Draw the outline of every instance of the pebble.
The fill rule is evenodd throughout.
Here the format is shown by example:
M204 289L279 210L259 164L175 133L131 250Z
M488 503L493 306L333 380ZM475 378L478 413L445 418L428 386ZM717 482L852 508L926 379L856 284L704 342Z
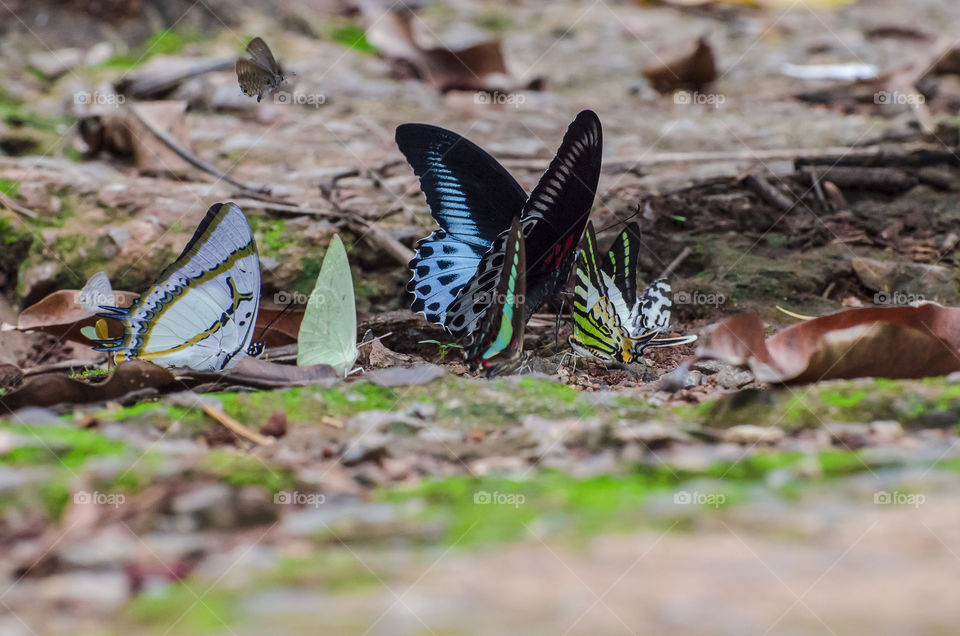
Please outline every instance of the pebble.
M734 426L724 431L722 439L726 442L749 445L756 444L774 444L785 438L785 433L781 428L773 426L767 427L747 424Z

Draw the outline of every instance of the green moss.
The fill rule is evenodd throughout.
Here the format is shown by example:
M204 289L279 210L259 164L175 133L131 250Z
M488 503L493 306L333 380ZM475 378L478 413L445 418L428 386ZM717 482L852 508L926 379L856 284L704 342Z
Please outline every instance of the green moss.
M0 192L12 198L19 198L18 188L19 190L19 181L0 179Z
M285 220L272 218L261 216L250 216L251 225L257 236L257 245L263 255L270 256L277 256L285 248L290 244L289 237L285 235Z
M118 440L108 439L94 432L78 429L50 425L36 426L0 424L0 430L6 430L21 437L21 444L0 455L0 464L19 466L53 464L71 468L78 467L91 457L118 455L127 448L126 444Z
M166 29L155 33L143 44L125 53L114 55L99 65L99 68L125 70L134 68L144 63L155 55L175 55L183 51L187 44L205 39L202 33L186 34Z
M332 41L336 42L348 48L365 53L374 54L378 51L376 47L369 42L362 27L354 23L350 23L339 27L334 30L331 35Z
M138 596L128 607L129 616L134 620L157 626L164 633L196 634L221 632L229 625L235 624L237 605L234 592L213 586L184 582L177 582L151 591L150 593Z
M262 486L272 493L294 489L297 483L288 469L268 466L261 460L254 456L237 454L219 450L212 451L199 463L203 470L216 476L226 483L239 486L250 485Z
M328 550L307 558L281 558L272 570L263 573L260 584L272 586L295 586L300 587L317 586L334 593L348 592L379 585L378 577L359 562L355 556L346 550Z
M508 16L502 13L486 12L477 17L477 24L483 28L491 31L500 32L505 32L510 30L514 24L512 19Z
M447 542L459 544L478 544L522 539L532 530L583 538L602 532L629 530L656 520L681 520L694 511L713 510L747 501L750 488L766 487L766 478L775 471L793 469L797 475L784 486L775 487L773 491L784 497L794 497L804 482L834 478L861 472L885 465L858 452L826 451L815 455L793 452L752 454L736 462L718 462L697 470L650 464L638 465L629 473L580 478L554 471L545 471L521 480L492 477L473 478L461 476L424 482L415 488L385 490L378 493L379 498L393 502L417 499L424 502L423 519L443 524ZM646 504L652 495L679 504L674 497L695 493L706 496L695 506L678 505L651 516ZM944 468L960 471L960 460L956 460Z

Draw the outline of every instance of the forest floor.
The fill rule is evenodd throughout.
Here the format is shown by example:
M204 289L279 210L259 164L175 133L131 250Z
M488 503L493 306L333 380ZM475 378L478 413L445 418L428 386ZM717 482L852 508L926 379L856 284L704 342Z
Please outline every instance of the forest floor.
M955 521L960 510L960 389L956 378L839 380L789 388L760 385L749 371L712 361L690 361L697 345L649 353L640 372L608 368L593 362L561 366L568 325L556 332L550 306L531 325L532 374L489 381L470 375L454 350L421 341L445 337L410 314L405 261L390 245L412 246L435 227L415 177L392 141L396 125L417 120L457 130L496 156L529 192L577 111L591 107L604 123L604 167L592 219L605 246L629 217L643 227L642 274L651 280L673 263L674 331L692 334L741 311L758 311L772 331L798 322L775 307L817 316L877 302L879 291L957 305L960 170L955 162L905 169L909 188L849 186L823 195L793 162L823 152L942 150L957 146L957 76L939 77L927 100L936 132L924 134L910 105L843 96L815 106L794 96L842 84L783 76L783 64L870 63L882 73L927 60L940 34L958 32L960 7L946 0L797 3L761 8L725 4L702 10L623 3L453 3L425 6L419 17L446 47L498 37L518 86L543 77L545 90L497 94L438 90L414 79L398 79L391 65L357 40L362 20L334 3L314 0L229 14L216 2L185 5L151 22L120 14L94 28L67 11L39 22L30 3L10 5L17 16L0 35L0 191L35 216L0 208L0 322L15 325L21 311L57 289L79 289L95 271L106 270L116 289L140 291L177 255L212 202L238 200L257 234L266 305L309 295L331 236L342 233L353 269L361 332L387 335L362 358L365 372L335 384L264 391L185 392L96 404L25 409L0 416L0 633L432 633L666 633L955 633L960 547ZM175 58L231 60L256 33L296 75L286 90L301 103L244 98L232 70L200 75L167 97L188 102L184 137L194 153L242 183L266 185L289 205L284 212L187 166L153 175L106 151L86 158L77 149L75 120L88 112L75 95L109 95L103 83L156 77ZM717 59L718 79L689 99L655 93L640 69L687 52L705 34ZM60 334L0 330L0 362L26 371L68 360L96 360L99 353ZM262 445L234 435L204 412L210 405L272 438ZM745 183L745 175L759 175L798 202L784 210ZM132 105L104 98L96 105L108 120ZM95 49L125 39L135 42L126 55Z

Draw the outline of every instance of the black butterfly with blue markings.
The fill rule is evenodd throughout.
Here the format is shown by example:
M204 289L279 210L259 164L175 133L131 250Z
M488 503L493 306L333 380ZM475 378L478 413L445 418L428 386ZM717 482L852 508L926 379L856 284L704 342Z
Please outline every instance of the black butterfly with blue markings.
M529 197L507 171L496 160L477 145L450 130L423 124L403 124L396 131L396 142L419 178L430 210L440 228L418 243L417 253L409 265L414 274L407 288L414 294L413 311L424 313L429 322L441 324L455 337L474 336L486 311L505 262L505 254L512 218L520 217L526 250L526 274L525 319L532 315L569 277L578 244L593 205L601 166L602 128L596 113L584 110L572 121L552 162Z
M465 350L465 357L472 370L482 370L490 377L512 372L522 365L526 357L523 348L525 322L524 307L526 292L526 272L525 243L519 218L514 218L509 232L505 255L505 264L502 268L496 288L488 310L480 324L480 328L470 347Z

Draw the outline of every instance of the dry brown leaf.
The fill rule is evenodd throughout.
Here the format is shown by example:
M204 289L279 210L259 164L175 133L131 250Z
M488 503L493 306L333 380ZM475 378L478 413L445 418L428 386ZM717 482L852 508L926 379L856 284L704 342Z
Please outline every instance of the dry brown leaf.
M88 311L80 302L81 294L80 290L57 290L22 311L18 317L17 328L22 331L37 330L82 343L89 344L88 340L80 334L80 327L94 325L97 319L96 315ZM140 295L134 292L114 290L113 294L118 307L127 307ZM115 321L107 321L111 338L122 336L121 324Z
M864 377L913 378L944 375L960 369L960 309L928 303L917 307L876 307L844 311L793 325L766 339L762 320L755 314L740 314L717 324L706 335L697 353L698 357L717 359L728 363L749 366L759 381L767 383L800 384L832 379Z
M702 91L705 87L716 79L716 65L712 49L706 39L701 37L693 51L686 55L663 64L659 63L646 67L643 71L644 77L649 81L653 88L662 94L668 94L678 90Z
M17 410L28 406L47 407L63 404L81 404L120 400L132 393L151 389L156 390L172 385L175 381L173 374L169 370L148 362L137 360L130 360L118 365L105 381L96 382L71 378L65 375L52 373L33 376L27 379L19 389L0 396L0 413ZM100 377L94 376L93 380L100 380Z
M368 26L366 33L367 39L385 56L409 65L420 79L436 87L441 91L452 90L507 91L521 88L510 78L503 55L500 41L492 40L457 49L423 46L418 41L414 28L416 16L408 6L396 6L389 9L377 6L370 2L362 2L361 8Z

